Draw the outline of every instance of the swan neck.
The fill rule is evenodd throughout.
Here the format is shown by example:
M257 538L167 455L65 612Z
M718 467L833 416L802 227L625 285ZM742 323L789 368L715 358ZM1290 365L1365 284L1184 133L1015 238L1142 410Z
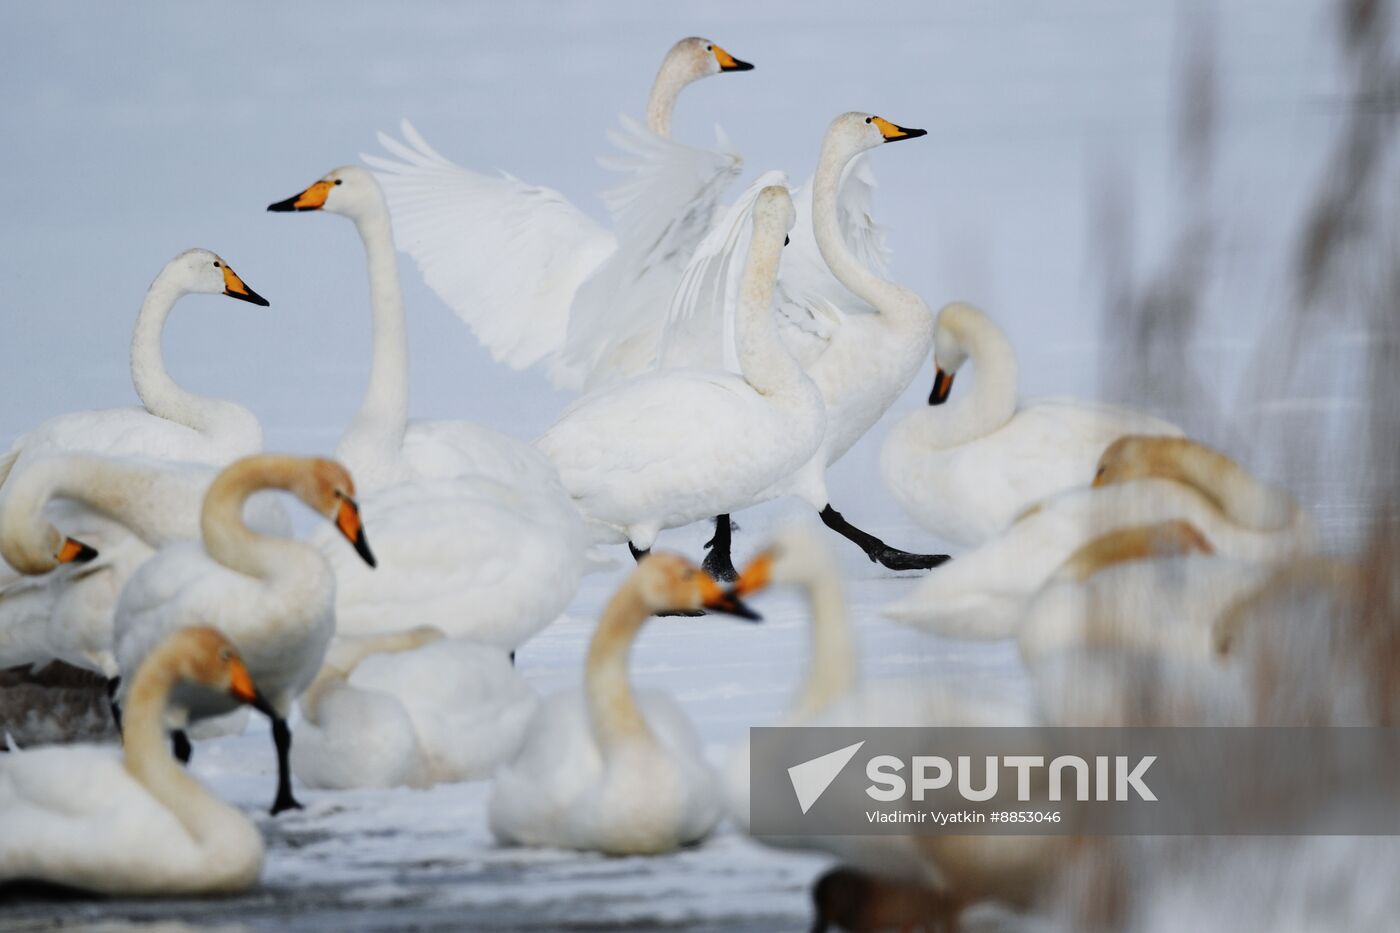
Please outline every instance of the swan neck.
M212 829L212 819L226 806L210 795L200 783L189 776L169 752L162 720L170 693L176 682L170 648L166 647L150 654L138 670L123 711L123 762L127 772L173 815L191 836L198 840Z
M646 121L649 130L662 138L670 139L672 117L679 94L692 80L683 75L680 60L674 51L664 59L651 88L646 111Z
M937 448L947 448L972 441L1001 429L1010 422L1017 410L1019 371L1013 348L1002 331L987 319L979 319L971 326L965 327L958 337L966 351L972 368L972 383L967 392L960 392L951 400L940 406L925 406L919 409L918 417L929 433L927 443Z
M131 375L136 392L146 410L153 415L185 426L202 433L210 433L217 425L219 410L231 406L227 403L199 396L180 387L170 376L164 364L162 346L163 331L171 310L187 291L168 281L163 272L151 285L139 311L131 345L130 358Z
M585 691L590 719L595 736L604 754L623 745L641 742L654 744L656 740L639 707L628 676L630 651L640 627L652 613L634 583L630 579L619 590L606 607L589 646L585 674Z
M812 578L807 587L811 624L811 651L809 668L793 709L792 720L800 721L820 712L853 692L858 678L856 651L846 614L844 598L836 568L831 566Z
M301 461L287 457L260 456L242 460L224 470L213 482L206 493L201 513L201 530L205 547L210 557L225 567L252 577L265 580L283 574L302 575L308 568L303 553L317 554L298 542L259 534L250 529L243 518L244 505L253 493L263 489L291 490L303 471Z
M1174 438L1161 442L1167 453L1167 468L1163 471L1169 479L1176 479L1190 486L1205 496L1220 513L1239 526L1258 531L1279 531L1293 523L1298 515L1298 507L1286 493L1258 480L1225 455L1184 439Z
M857 153L841 145L837 140L828 138L823 145L813 183L813 222L814 236L824 260L836 278L851 292L871 305L883 316L896 324L914 327L928 326L928 311L922 300L914 293L878 276L864 265L852 252L840 228L838 205L839 193L845 167Z
M779 335L773 309L773 298L781 253L781 242L774 237L760 237L755 230L740 286L735 327L735 347L740 369L746 381L762 395L771 396L796 387L805 377L800 367L783 344Z
M346 465L356 473L367 472L365 464L356 462L355 451L367 448L386 458L397 459L401 448L408 412L408 354L405 318L392 230L386 208L356 218L355 222L365 250L368 268L372 317L372 356L369 381L361 406L346 435Z

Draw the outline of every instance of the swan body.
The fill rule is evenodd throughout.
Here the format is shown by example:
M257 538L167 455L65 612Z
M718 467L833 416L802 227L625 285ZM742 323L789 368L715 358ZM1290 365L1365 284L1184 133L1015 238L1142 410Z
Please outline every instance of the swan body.
M364 518L374 525L384 567L372 575L353 561L328 528L313 538L337 572L337 623L343 633L366 635L430 624L447 633L514 649L564 611L588 565L589 531L548 460L531 445L465 421L409 421L406 330L388 210L378 183L365 168L337 168L298 195L269 207L277 211L325 211L350 217L360 234L369 266L374 345L369 384L362 406L338 445L337 455L362 485Z
M30 459L8 478L0 504L0 555L6 559L0 584L0 666L39 664L56 659L112 677L119 671L113 652L112 615L123 585L156 550L172 543L198 539L201 502L218 470L200 464L121 458L79 453L56 453ZM291 523L279 501L258 495L247 504L246 519L261 532L286 537Z
M574 403L535 444L554 464L580 511L600 528L599 534L627 540L638 550L648 550L659 531L754 504L811 458L822 438L825 416L820 394L779 342L771 310L772 291L783 240L793 221L792 203L784 188L769 188L760 197L754 213L755 230L745 274L736 336L742 376L696 371L670 371L644 376L591 394ZM825 502L825 488L806 491L818 508Z
M662 63L649 99L645 127L627 117L609 136L619 153L602 163L624 174L624 182L604 196L617 232L609 232L551 189L530 185L508 175L490 176L459 167L435 151L406 120L402 125L404 143L380 133L379 140L394 158L364 156L377 171L392 210L400 248L414 257L426 283L466 322L496 359L518 369L544 362L555 385L571 389L595 388L642 373L653 364L660 335L660 310L670 298L685 263L709 227L725 188L740 171L741 161L720 132L717 150L696 148L670 139L671 116L679 93L686 85L710 75L751 69L709 40L687 37L674 45Z
M827 414L826 429L816 462L820 471L838 460L880 417L918 372L932 340L933 322L925 303L914 293L883 278L887 257L881 232L868 215L873 180L860 154L886 143L926 135L923 130L905 129L873 115L853 112L839 115L825 132L815 175L795 198L802 223L796 227L777 282L776 301L782 339L821 392ZM769 173L739 199L697 251L685 273L668 316L665 360L671 365L721 366L732 360L737 257L746 245L741 233L754 209L758 186L785 182L783 173Z
M999 536L922 580L910 595L884 609L886 616L953 637L1004 638L1016 635L1030 599L1080 547L1111 530L1181 520L1193 525L1220 557L1254 563L1271 562L1310 552L1316 546L1316 532L1310 518L1283 493L1258 482L1221 454L1181 438L1127 437L1115 442L1103 455L1095 486L1063 492L1025 515Z
M723 813L716 777L705 760L697 733L670 696L658 690L635 691L628 682L627 658L636 633L652 612L732 607L717 585L701 571L678 556L656 553L642 560L608 605L590 644L583 688L556 694L543 702L527 728L525 741L517 755L498 770L489 805L490 828L503 843L599 851L610 854L657 854L704 839Z
M274 488L290 491L316 511L331 518L365 560L372 563L354 499L354 483L343 467L332 461L265 455L241 459L223 471L210 487L201 510L202 542L179 542L161 549L134 574L124 587L115 609L115 654L123 678L118 700L125 705L133 673L155 646L172 633L191 626L211 626L232 639L280 717L273 725L281 769L277 810L291 804L286 754L290 739L279 737L294 698L313 681L335 629L334 608L335 578L322 553L304 542L258 535L240 519L244 503L255 490ZM226 697L199 691L182 691L166 709L167 721L172 728L183 728L188 722L220 715L233 708Z
M8 455L0 460L0 482L34 458L53 452L86 451L112 455L195 462L219 465L262 448L261 427L253 414L235 403L198 396L176 385L164 368L160 343L164 323L176 303L187 294L221 294L266 307L267 301L247 287L222 258L207 250L191 248L166 264L149 288L137 319L131 350L132 380L144 407L77 412L54 417L17 439Z
M177 764L166 750L161 714L173 691L188 685L229 697L229 702L264 704L233 646L214 629L194 628L178 632L154 649L136 674L124 724L124 746L120 754L110 747L84 746L55 747L0 756L0 811L5 814L5 831L0 834L0 881L41 881L108 895L172 896L237 892L251 888L260 876L264 846L257 828L239 811L216 798Z
M888 491L921 526L945 540L967 546L983 544L1003 530L1028 507L1062 491L1090 483L1099 458L1112 441L1127 434L1180 436L1180 428L1150 416L1106 404L1065 398L1018 401L1017 364L1010 342L990 318L969 304L947 304L938 315L934 341L936 378L929 406L905 415L888 433L881 450L881 476ZM971 392L949 401L946 396L960 367L970 359L976 377Z
M515 753L523 739L525 727L537 706L537 698L502 650L464 640L443 640L442 633L428 626L390 635L337 641L316 681L302 698L301 705L307 728L301 729L292 758L294 772L312 787L421 786L489 778L498 764Z

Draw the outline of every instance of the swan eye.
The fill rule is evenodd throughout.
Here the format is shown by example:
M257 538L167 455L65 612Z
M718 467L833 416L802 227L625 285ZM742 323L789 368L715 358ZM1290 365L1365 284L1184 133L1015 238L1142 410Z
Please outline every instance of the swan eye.
M221 268L221 264L219 261L215 261L213 264L215 268Z
M713 45L707 45L706 48L707 51L713 51Z
M226 647L220 649L218 656L221 661L228 662L232 660L232 652Z
M871 124L873 119L872 117L868 117L865 119L865 123L870 124Z
M336 179L333 183L337 186L343 184L343 179Z

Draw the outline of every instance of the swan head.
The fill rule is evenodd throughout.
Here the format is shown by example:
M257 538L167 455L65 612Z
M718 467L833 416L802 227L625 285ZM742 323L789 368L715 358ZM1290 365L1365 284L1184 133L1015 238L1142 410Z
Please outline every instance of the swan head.
M217 629L205 626L194 626L177 631L165 641L158 653L167 658L174 674L180 680L228 694L273 718L278 718L279 714L257 688L236 647Z
M902 127L877 115L861 112L847 112L835 118L827 130L825 146L838 145L849 157L853 157L860 152L875 148L886 143L916 138L926 135L926 130Z
M174 283L183 293L220 294L266 307L270 303L251 289L244 282L220 256L206 249L194 248L184 251L169 262L161 274L161 278Z
M17 536L7 543L4 558L18 572L28 575L41 575L67 564L82 564L90 562L100 555L98 550L75 538L67 536L53 526L45 524L37 547Z
M371 172L358 166L344 166L333 170L296 195L268 206L267 210L273 212L300 212L320 210L354 218L385 210L382 190Z
M729 614L749 621L760 621L761 617L731 593L727 592L703 570L681 556L663 552L657 552L649 555L638 564L633 576L633 584L644 605L654 614L669 612L688 612L708 610Z
M668 52L660 69L663 74L681 84L689 83L715 74L752 70L755 66L736 58L712 40L699 37L689 37L678 41Z
M355 495L354 481L347 469L336 461L316 458L308 461L309 468L301 472L288 488L316 512L329 518L340 532L354 547L359 556L371 567L376 567L376 560L368 545Z
M788 241L788 236L795 223L795 208L788 188L778 185L765 187L760 191L754 204L753 215L756 235L765 240L775 240L781 235L785 246Z
M935 327L934 344L935 379L928 401L930 405L939 405L945 402L949 396L957 372L969 357L968 343L975 331L987 323L987 318L980 310L966 303L955 302L947 305L939 311Z
M839 579L839 569L830 551L810 529L798 526L782 530L768 546L751 560L743 569L730 590L737 596L746 596L774 585L811 587L823 581Z

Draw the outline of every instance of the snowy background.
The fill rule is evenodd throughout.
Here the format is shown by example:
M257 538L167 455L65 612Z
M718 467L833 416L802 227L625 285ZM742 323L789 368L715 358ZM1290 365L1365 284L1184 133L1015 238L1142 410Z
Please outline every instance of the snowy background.
M165 341L169 370L191 390L238 400L261 416L269 449L328 453L361 399L370 353L364 258L352 225L337 217L268 215L264 208L377 146L374 134L408 116L437 149L462 164L552 186L601 219L599 193L613 179L593 162L619 112L640 113L661 55L680 36L705 35L758 68L697 83L680 98L675 137L707 144L721 123L745 158L745 180L771 167L805 180L830 117L855 108L930 131L927 138L874 153L879 219L888 228L895 277L936 307L956 297L980 304L1007 329L1021 357L1024 393L1099 395L1104 271L1093 232L1093 210L1108 181L1120 185L1133 233L1131 251L1149 271L1181 221L1174 141L1176 68L1193 37L1176 2L1104 0L858 3L816 1L633 3L4 4L0 9L0 139L0 264L5 326L0 341L0 444L54 413L135 402L126 365L131 326L146 286L169 257L191 245L219 251L272 308L195 295L171 317ZM387 794L301 793L308 811L264 823L271 847L263 888L249 897L210 904L23 904L0 917L0 926L40 927L54 918L164 918L285 928L284 910L308 928L412 924L512 928L804 929L807 885L824 861L767 852L726 830L699 850L645 862L494 849L483 822L484 785ZM1194 366L1207 394L1232 408L1256 340L1292 296L1287 267L1298 221L1344 112L1326 2L1211 3L1220 96L1213 182L1219 253L1200 327ZM717 761L748 725L769 722L783 707L804 658L802 612L788 596L762 602L770 623L756 630L719 620L656 622L638 645L636 679L672 688L699 723ZM567 400L537 374L498 367L403 260L415 416L472 418L526 438L541 432ZM1024 689L1010 646L948 644L880 623L875 610L910 586L839 542L870 676L962 678L1011 695ZM879 426L831 472L832 503L900 547L934 549L878 484ZM616 578L590 577L564 622L521 651L521 669L544 690L575 682L590 622ZM238 802L261 811L271 793L271 745L258 725L248 736L198 746L194 769ZM736 560L753 550L780 506L740 519ZM931 365L890 412L896 418L927 396ZM661 543L697 554L703 528L663 535Z

